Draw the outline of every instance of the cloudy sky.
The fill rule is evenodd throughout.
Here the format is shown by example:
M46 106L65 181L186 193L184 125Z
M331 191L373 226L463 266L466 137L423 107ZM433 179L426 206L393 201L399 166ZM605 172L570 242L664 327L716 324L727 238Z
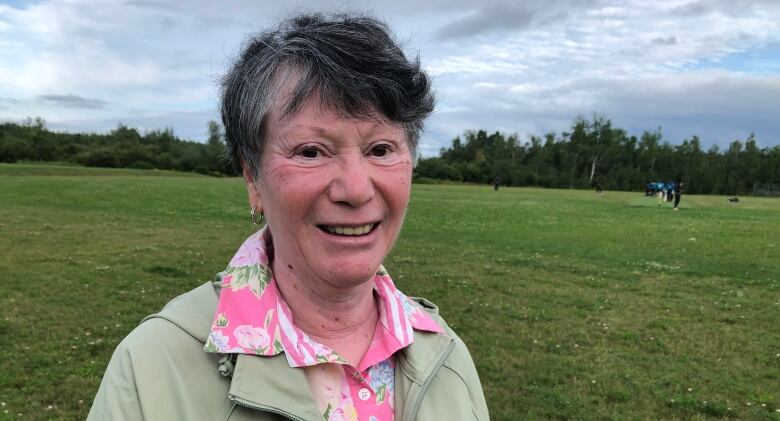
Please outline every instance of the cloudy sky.
M583 0L478 1L474 0L316 1L251 1L93 0L25 1L0 1L0 120L18 121L28 116L42 116L53 130L106 132L121 122L145 130L172 127L178 136L194 140L205 140L207 120L217 119L217 80L238 52L244 36L300 11L369 11L389 23L409 53L419 54L436 87L438 105L423 137L423 155L431 156L466 129L482 129L524 135L566 131L578 115L602 114L634 135L661 127L666 140L674 144L697 133L706 147L745 138L753 131L761 147L780 145L780 1L714 0L605 1Z

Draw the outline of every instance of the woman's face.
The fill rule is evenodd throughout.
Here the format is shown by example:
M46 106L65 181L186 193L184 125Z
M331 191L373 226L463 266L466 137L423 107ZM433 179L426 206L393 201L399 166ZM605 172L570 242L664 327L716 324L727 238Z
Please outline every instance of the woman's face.
M338 288L355 286L370 279L390 250L401 228L411 189L412 156L407 144L404 130L385 120L358 120L344 117L321 107L317 100L309 100L296 115L281 119L279 109L272 109L266 122L264 152L261 164L260 179L257 184L247 182L250 203L264 212L274 238L274 270L277 276L291 273L301 282L321 281Z

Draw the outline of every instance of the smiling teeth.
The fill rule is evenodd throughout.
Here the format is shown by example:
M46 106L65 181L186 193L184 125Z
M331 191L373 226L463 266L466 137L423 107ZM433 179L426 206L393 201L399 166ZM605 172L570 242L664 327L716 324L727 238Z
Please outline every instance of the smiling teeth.
M374 224L365 224L367 225L356 227L332 226L327 226L325 227L327 231L333 234L354 236L358 235L362 235L366 234L372 230Z

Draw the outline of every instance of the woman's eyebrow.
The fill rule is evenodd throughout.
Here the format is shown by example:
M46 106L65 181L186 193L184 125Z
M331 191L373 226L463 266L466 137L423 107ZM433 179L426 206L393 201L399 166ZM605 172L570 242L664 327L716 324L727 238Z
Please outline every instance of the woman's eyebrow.
M330 134L329 133L324 127L303 124L299 125L295 125L290 128L296 130L299 129L308 130L313 132L321 136L326 137Z

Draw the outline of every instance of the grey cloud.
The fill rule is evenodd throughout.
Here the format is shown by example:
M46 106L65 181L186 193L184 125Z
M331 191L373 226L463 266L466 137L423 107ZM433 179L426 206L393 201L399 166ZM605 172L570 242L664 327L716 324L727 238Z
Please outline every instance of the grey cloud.
M14 110L21 104L23 104L23 101L15 98L8 98L0 97L0 110ZM13 121L10 119L4 119L4 121Z
M535 12L522 5L508 4L498 4L488 6L473 13L469 16L449 23L441 27L436 33L436 37L440 39L448 39L468 37L484 33L505 30L518 30L527 28L533 20Z
M37 96L37 99L45 104L68 108L102 109L109 103L101 100L84 98L79 96L70 94L64 95L51 95L41 95Z
M571 13L564 11L559 11L548 15L541 16L535 17L535 21L539 24L544 25L558 23L565 21L571 18Z
M175 135L183 139L204 142L207 138L207 123L210 119L219 121L219 113L215 110L200 110L196 111L174 111L162 113L155 115L141 115L130 113L123 113L115 117L61 121L47 119L47 126L54 130L72 132L91 132L104 133L114 129L120 121L127 126L136 128L143 132L162 129L169 127L174 128Z
M766 11L766 9L776 9L780 8L780 3L775 0L696 0L677 7L671 10L672 13L687 16L700 16L718 12L730 16L739 16L747 14L757 8Z
M695 16L706 14L714 10L714 1L706 2L701 0L684 4L673 9L672 13L684 15Z
M678 42L675 36L670 36L668 37L664 37L654 38L652 41L653 44L660 45L674 45Z
M135 7L142 9L149 9L159 11L172 12L177 11L181 8L174 2L159 1L149 0L128 0L122 3L125 5Z
M780 130L777 126L775 110L780 109L780 77L754 78L743 78L724 75L701 82L689 81L680 85L676 84L664 85L662 81L651 81L631 86L616 86L603 100L604 107L616 116L631 122L645 121L663 126L665 131L673 135L669 139L673 144L696 133L706 142L722 145L738 137L744 139L752 131L764 145L775 144L780 140Z
M645 130L652 130L660 126L667 141L675 145L697 134L706 148L714 144L723 147L735 139L744 139L753 131L761 147L780 144L780 129L777 125L774 110L780 109L780 77L748 78L724 74L705 74L694 77L649 78L641 80L583 79L527 94L512 93L510 89L499 86L488 92L473 92L447 98L447 102L458 104L458 108L450 110L444 109L434 116L423 139L423 154L427 156L436 155L440 147L449 146L452 138L467 130L480 129L520 134L524 141L527 134L542 135L551 131L559 134L569 129L574 119L579 115L590 117L593 112L604 114L618 127L625 128L629 134L639 136ZM580 97L571 102L570 97Z

